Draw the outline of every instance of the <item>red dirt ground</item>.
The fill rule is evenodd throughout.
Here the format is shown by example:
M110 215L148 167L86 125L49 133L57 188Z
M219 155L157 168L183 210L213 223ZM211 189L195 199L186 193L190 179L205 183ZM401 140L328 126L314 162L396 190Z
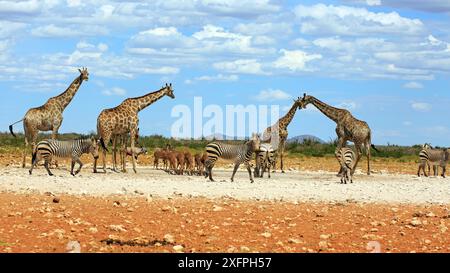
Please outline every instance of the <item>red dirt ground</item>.
M187 252L370 252L368 245L380 245L380 252L450 252L450 237L447 228L450 224L450 212L448 206L438 205L428 206L381 204L337 203L331 204L248 201L239 201L232 199L212 199L175 197L170 199L119 196L99 197L71 196L58 196L59 202L55 204L53 195L15 194L2 192L0 196L0 252L66 252L66 244L72 240L81 242L81 252L175 252L175 250Z

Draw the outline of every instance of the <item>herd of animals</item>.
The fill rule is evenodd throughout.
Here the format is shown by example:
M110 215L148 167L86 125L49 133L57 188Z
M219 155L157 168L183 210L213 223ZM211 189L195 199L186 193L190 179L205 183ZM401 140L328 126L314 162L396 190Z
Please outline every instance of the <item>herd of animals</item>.
M266 129L262 135L254 134L246 143L234 143L214 141L206 145L205 152L193 155L188 151L177 151L168 146L154 150L154 167L163 169L172 174L203 175L213 181L212 170L218 158L234 160L234 165L231 181L233 181L236 172L241 164L245 164L251 183L253 181L251 160L254 154L256 163L253 172L254 177L263 177L265 171L270 179L271 168L275 172L277 159L280 158L280 169L284 174L284 164L285 146L288 135L288 127L298 109L305 109L308 104L312 104L327 117L336 123L337 145L335 154L340 166L339 175L342 183L353 182L353 174L364 151L367 157L367 175L371 173L370 165L371 149L378 150L371 142L371 131L367 123L357 119L346 109L340 109L329 105L312 96L304 94L296 99L289 111L274 124ZM25 141L21 167L25 167L26 155L31 144L32 156L30 175L38 162L43 161L49 175L53 175L49 166L53 158L71 158L71 174L75 175L80 172L83 165L79 157L85 153L92 154L94 161L93 172L98 172L97 164L100 148L102 152L102 170L106 172L106 159L107 146L112 142L113 170L118 172L117 161L117 151L120 155L122 171L126 172L126 156L131 156L133 170L136 172L136 160L139 155L148 152L144 147L138 147L139 131L139 123L138 112L165 96L175 99L171 83L167 84L158 90L139 97L125 99L120 105L101 111L97 120L97 137L65 141L57 140L58 130L63 122L63 112L72 100L83 82L88 81L89 75L87 68L81 68L78 75L65 91L59 95L51 98L42 106L29 109L23 118L8 127L14 137L13 126L19 122L23 122ZM442 167L442 174L444 178L449 157L450 149L436 149L425 143L419 154L419 162L418 177L422 172L427 177L430 173L430 166L433 166L434 175L438 175L438 169ZM51 138L37 142L39 131L52 131ZM348 141L354 142L354 150L346 145ZM76 162L80 166L74 171Z

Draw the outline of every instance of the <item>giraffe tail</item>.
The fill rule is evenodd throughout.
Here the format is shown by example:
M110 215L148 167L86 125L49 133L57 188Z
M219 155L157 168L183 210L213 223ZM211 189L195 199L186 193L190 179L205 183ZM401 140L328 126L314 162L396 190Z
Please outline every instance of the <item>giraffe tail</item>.
M375 146L374 144L371 144L371 146L375 151L379 152L379 151Z
M9 126L9 130L11 134L15 137L16 137L16 136L13 131L13 125L14 125L24 120L25 119L22 119L10 125Z
M104 142L103 138L100 138L100 141L102 148L108 152L110 151L108 149Z

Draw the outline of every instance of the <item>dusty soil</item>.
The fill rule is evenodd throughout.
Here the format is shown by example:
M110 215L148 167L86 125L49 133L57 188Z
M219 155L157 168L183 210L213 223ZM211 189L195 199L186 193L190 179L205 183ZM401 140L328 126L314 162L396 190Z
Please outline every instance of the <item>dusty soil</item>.
M227 198L217 199L195 198L152 198L119 196L97 197L62 195L57 197L59 202L55 204L53 195L17 194L2 192L0 199L0 252L65 252L69 241L79 241L83 252L173 252L177 251L190 252L369 252L375 249L384 252L450 252L450 238L448 228L450 224L450 213L446 205L398 205L364 204L343 202L333 203L303 203L252 201L243 201Z
M0 239L0 252L66 252L67 243L80 242L82 252L333 252L450 252L450 203L449 178L418 178L414 176L416 163L374 159L372 176L365 175L366 166L363 160L352 184L341 185L335 174L337 170L335 158L289 158L286 174L274 173L271 179L257 179L252 185L245 170L239 170L234 183L229 182L231 171L227 162L222 162L213 172L218 182L208 182L199 176L175 176L149 167L151 157L140 157L138 173L114 173L108 169L106 174L93 174L89 157L84 157L85 167L78 177L72 177L65 168L53 170L56 175L50 178L41 166L30 177L27 169L19 168L20 156L0 153Z

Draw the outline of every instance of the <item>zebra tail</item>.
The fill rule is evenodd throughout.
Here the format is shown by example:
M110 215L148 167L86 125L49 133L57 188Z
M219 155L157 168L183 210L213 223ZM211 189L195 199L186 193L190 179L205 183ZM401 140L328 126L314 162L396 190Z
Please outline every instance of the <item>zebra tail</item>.
M100 141L102 148L108 152L109 152L109 151L104 142L103 138L100 138Z
M371 144L371 146L375 151L379 152L379 151L375 146L374 144Z
M25 119L22 119L10 125L9 126L9 130L11 134L15 137L16 137L16 136L13 131L13 125L14 125L24 120Z

